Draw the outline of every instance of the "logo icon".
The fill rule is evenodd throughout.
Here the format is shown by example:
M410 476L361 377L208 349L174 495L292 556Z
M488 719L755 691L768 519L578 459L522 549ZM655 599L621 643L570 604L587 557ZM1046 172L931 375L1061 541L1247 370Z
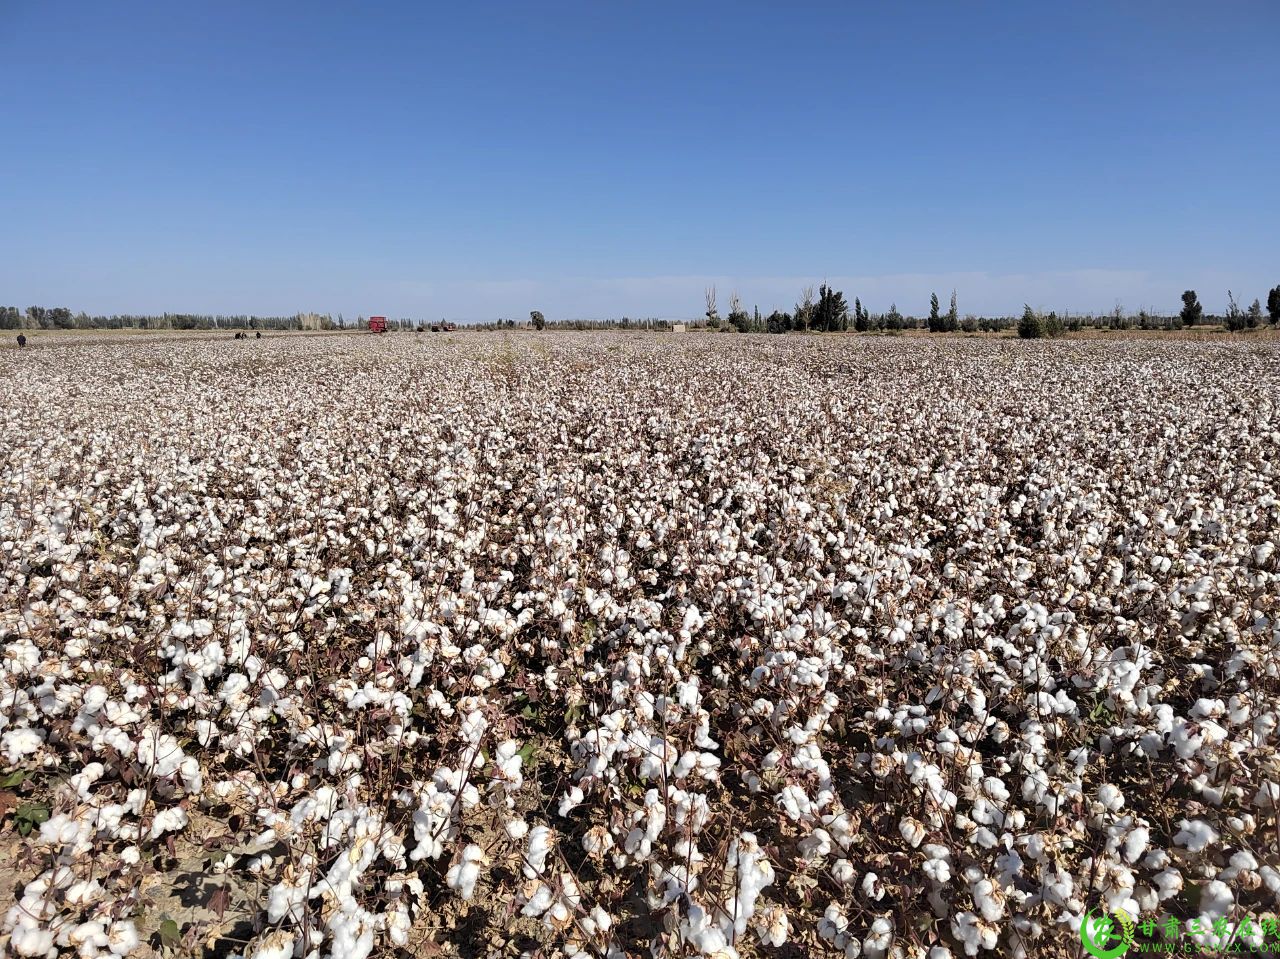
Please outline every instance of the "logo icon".
M1117 909L1114 915L1105 913L1094 921L1092 911L1086 914L1080 926L1081 941L1086 952L1097 959L1118 959L1126 953L1134 943L1135 926L1131 917L1122 909Z

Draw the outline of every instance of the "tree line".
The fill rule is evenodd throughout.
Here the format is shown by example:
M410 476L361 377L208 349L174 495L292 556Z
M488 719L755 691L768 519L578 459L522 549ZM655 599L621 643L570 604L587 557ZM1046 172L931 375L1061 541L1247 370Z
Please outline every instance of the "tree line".
M953 290L945 313L936 292L931 295L928 314L920 317L903 315L894 302L886 313L870 313L856 296L851 310L842 292L823 284L816 290L807 286L791 312L776 310L763 317L757 307L748 314L736 292L731 294L727 316L720 317L715 286L705 289L705 314L694 326L723 331L778 333L798 332L891 331L926 329L931 332L995 332L1014 328L1024 338L1054 337L1084 329L1119 329L1170 330L1199 325L1219 324L1234 332L1280 322L1280 284L1269 291L1265 314L1260 300L1255 299L1247 309L1241 309L1229 290L1227 310L1221 316L1205 314L1194 290L1183 292L1183 309L1177 314L1159 314L1144 308L1131 314L1118 305L1109 314L1043 314L1026 305L1020 317L959 316L957 293Z
M536 330L544 329L574 331L606 330L657 331L671 331L674 323L670 319L622 317L615 319L572 319L548 320L541 311L531 311L529 320L519 322L514 319L506 318L469 325L468 329L485 330L514 329L524 327L531 327Z
M289 316L221 315L180 313L91 315L84 312L74 313L68 308L31 306L24 310L11 306L0 306L0 329L27 329L48 330L73 329L237 330L335 329L357 325L356 321L345 321L340 314L336 318L328 314L300 313ZM362 326L364 321L362 316L357 323Z
M748 312L736 292L731 294L727 316L719 315L715 286L706 289L704 316L689 325L710 330L771 333L806 332L876 332L926 329L932 332L996 332L1015 328L1025 338L1050 337L1087 328L1165 330L1216 324L1234 332L1280 323L1280 284L1268 291L1265 307L1259 298L1243 309L1232 291L1228 291L1226 311L1219 315L1206 314L1195 290L1182 293L1182 309L1176 314L1160 314L1144 309L1130 314L1119 305L1107 314L1042 314L1026 306L1021 317L960 316L954 289L945 313L936 293L932 293L927 315L919 317L902 314L895 303L884 313L871 313L856 296L850 308L843 293L823 283L817 290L807 286L790 312L776 309L764 317L757 306ZM290 316L226 315L180 313L91 315L64 307L28 307L0 306L0 330L30 329L289 330L336 330L366 327L364 316L349 321L341 314L298 313ZM581 330L672 330L672 320L645 318L547 320L539 310L531 312L529 324L538 329ZM429 325L425 320L389 319L390 328L415 329ZM517 321L505 318L472 326L477 329L516 328Z

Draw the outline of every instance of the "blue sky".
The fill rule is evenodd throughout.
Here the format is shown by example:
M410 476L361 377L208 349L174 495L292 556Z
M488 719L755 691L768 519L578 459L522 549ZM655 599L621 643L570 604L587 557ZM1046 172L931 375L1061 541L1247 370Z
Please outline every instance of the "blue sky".
M1014 313L1025 300L1048 310L1175 309L1182 288L1196 286L1208 310L1221 309L1229 287L1246 303L1280 281L1280 79L1275 72L1280 2L1236 2L906 3L618 2L477 4L274 2L165 3L0 1L0 220L0 303L66 305L78 310L290 313L298 310L473 319L501 316L695 316L707 283L764 309L791 306L804 284L829 279L873 308L923 314L930 290L958 290L961 312Z

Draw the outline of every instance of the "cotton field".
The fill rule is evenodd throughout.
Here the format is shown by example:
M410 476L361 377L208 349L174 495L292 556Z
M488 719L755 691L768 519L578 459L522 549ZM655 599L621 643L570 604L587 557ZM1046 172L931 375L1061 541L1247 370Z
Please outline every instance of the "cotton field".
M912 957L1077 955L1086 912L1264 921L1280 906L1280 556L1280 347L1263 343L463 333L88 340L0 354L0 853L0 935L15 956L233 955L266 959L385 956L779 956Z

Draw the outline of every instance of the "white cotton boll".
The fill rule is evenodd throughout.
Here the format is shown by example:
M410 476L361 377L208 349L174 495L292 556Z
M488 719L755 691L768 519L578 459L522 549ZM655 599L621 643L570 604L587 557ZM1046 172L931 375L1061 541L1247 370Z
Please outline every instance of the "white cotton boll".
M138 947L140 943L140 938L135 925L131 920L117 920L112 922L108 931L107 942L107 947L112 954L118 956L131 955Z
M90 959L99 955L101 950L108 946L108 938L105 928L101 922L91 921L82 923L68 930L64 926L64 930L59 936L59 943L63 942L65 936L65 944L75 947L81 956Z
M599 933L607 933L613 924L613 918L598 905L592 908L588 918L594 925Z
M1183 846L1191 853L1200 853L1208 846L1217 842L1220 835L1204 820L1190 820L1184 819L1179 822L1180 829L1174 838L1175 844Z
M65 899L74 905L85 906L100 899L103 891L99 882L95 879L76 881L65 890Z
M794 821L798 821L811 815L812 811L812 803L808 795L800 786L793 784L785 787L778 795L778 802L782 807L787 816Z
M943 885L949 882L952 875L949 863L943 859L929 859L923 863L922 870L929 879L936 883Z
M334 914L327 924L332 937L332 957L344 959L366 959L373 950L375 926L369 913L349 901L343 903L343 910Z
M261 937L253 946L252 950L248 953L249 959L292 959L296 936L287 930L279 929L270 932Z
M971 912L966 911L956 914L951 921L951 930L956 939L960 942L968 956L976 956L982 950L993 950L999 939L999 929Z
M919 847L925 838L926 832L924 825L912 817L904 817L899 823L899 831L905 841L914 848Z
M306 898L307 892L304 885L296 885L283 881L269 889L267 900L267 910L269 922L278 923L287 916L296 921L300 921Z
M596 825L586 831L582 838L582 846L585 852L593 856L601 856L610 850L614 844L613 839L607 828L602 825Z
M856 877L856 871L852 863L847 858L840 858L832 865L831 870L832 877L842 885L849 885Z
M53 933L49 930L33 924L29 925L19 922L10 935L10 944L17 955L32 957L47 956L52 959L58 954L55 947Z
M514 740L507 740L497 746L495 754L495 765L500 775L509 782L512 789L519 789L523 784L522 766L523 758L520 754L520 745Z
M1138 826L1128 832L1125 838L1123 846L1124 857L1128 863L1135 863L1145 853L1149 844L1150 830L1144 826Z
M550 851L553 834L550 828L543 825L533 827L529 832L525 858L524 872L526 876L533 878L544 871L547 857Z
M25 727L7 731L0 739L0 746L9 765L16 766L26 757L36 752L45 741L45 732Z
M882 916L877 918L872 922L869 933L862 941L863 955L869 959L884 959L893 940L893 926L890 920Z
M974 830L970 838L973 843L985 849L992 849L997 846L999 839L993 831L984 826Z
M987 878L983 878L973 885L971 891L975 905L983 919L990 923L994 923L1003 916L1005 909L1005 897L1002 890L991 880Z
M70 777L67 783L81 799L85 800L89 798L92 786L100 780L106 771L103 764L99 762L93 762L88 764L78 773Z
M1240 850L1233 854L1230 858L1228 867L1220 872L1217 878L1228 883L1233 882L1240 873L1257 870L1259 866L1257 859L1248 850Z
M829 854L833 847L830 834L824 829L819 828L814 830L813 834L801 840L798 846L798 851L804 860L815 861L820 860Z
M461 861L450 868L446 876L446 883L459 894L462 899L469 900L473 898L481 867L489 862L480 847L471 843L463 851Z
M518 841L526 836L529 831L529 827L526 821L522 819L513 819L507 822L504 828L507 835L512 841Z
M575 808L581 804L584 798L583 790L577 786L573 786L562 798L558 809L558 813L561 817L565 817Z
M690 750L681 755L672 773L673 778L678 780L687 777L693 770L697 764L697 753L692 750Z
M1184 886L1183 878L1180 872L1173 868L1167 868L1153 877L1153 881L1156 887L1160 900L1163 901L1179 894Z
M775 947L780 947L787 941L789 926L788 920L784 909L776 905L770 905L761 910L757 915L755 920L757 929L761 940L764 944Z
M1215 919L1226 915L1234 903L1234 896L1229 886L1220 880L1214 879L1205 884L1201 891L1200 909L1201 913Z
M691 902L688 908L686 917L681 924L683 935L687 942L704 955L723 956L728 959L730 955L736 957L736 951L730 953L726 934L696 902Z
M731 923L726 919L725 930L731 926L736 935L742 935L755 911L757 901L763 889L771 885L775 877L774 869L761 850L755 835L749 832L744 832L730 844L728 862L736 867L737 877L737 890L730 914L734 918Z
M883 899L885 894L885 889L877 874L873 872L868 872L864 876L860 886L862 892L864 896L873 901L879 901Z
M1117 812L1124 806L1125 800L1123 794L1118 787L1110 783L1105 783L1099 787L1097 794L1097 801L1106 809L1112 812Z
M537 881L532 895L526 895L526 901L521 910L522 915L534 918L539 917L552 906L554 898L552 890L545 884Z
M1280 807L1280 783L1270 780L1264 780L1253 798L1253 805L1261 809L1268 809Z
M942 945L936 945L930 948L927 959L953 959L953 955L950 949Z
M153 820L149 835L151 839L155 839L166 832L179 832L188 825L188 815L182 807L170 807L157 812Z
M849 925L849 921L842 908L836 903L832 902L825 908L823 918L817 923L817 932L821 938L834 944L842 937Z

